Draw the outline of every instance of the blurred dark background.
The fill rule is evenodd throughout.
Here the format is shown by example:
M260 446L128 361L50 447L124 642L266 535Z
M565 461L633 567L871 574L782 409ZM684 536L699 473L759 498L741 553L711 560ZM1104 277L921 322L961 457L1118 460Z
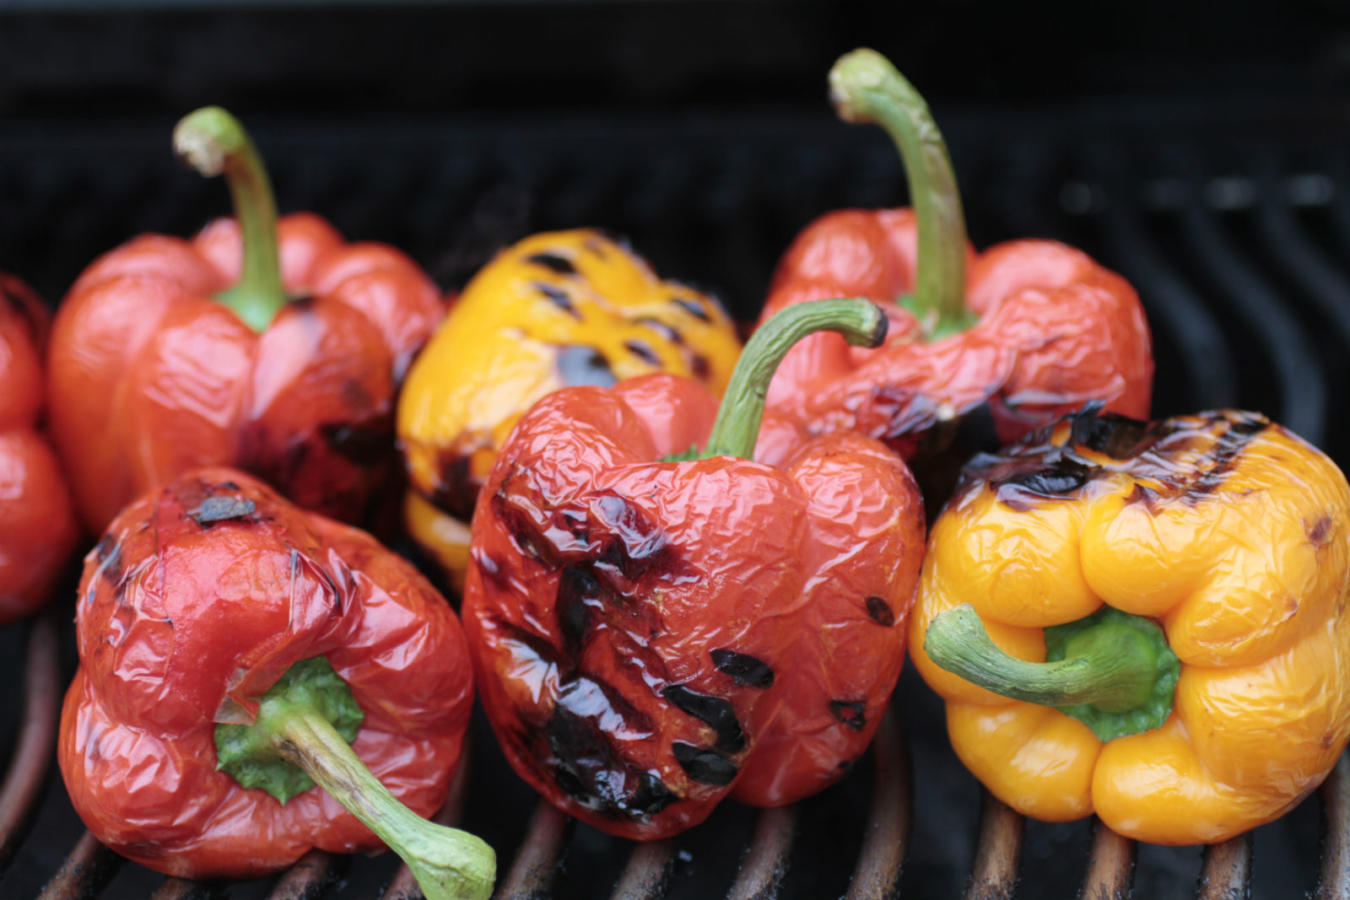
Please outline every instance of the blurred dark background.
M173 160L168 136L177 117L206 102L228 106L248 124L270 165L282 210L315 209L353 238L390 241L410 252L447 289L459 286L500 246L536 230L594 224L625 234L662 274L712 289L740 319L754 319L777 256L806 222L833 207L901 205L906 191L898 160L879 129L839 124L825 98L825 73L838 54L862 44L884 51L927 96L952 149L976 246L1031 234L1069 241L1125 275L1138 287L1155 330L1158 415L1229 404L1261 409L1350 464L1350 353L1350 3L1322 0L1085 4L754 2L747 0L519 0L404 3L0 0L0 268L27 278L54 304L93 256L146 229L185 235L228 208L224 185L199 179ZM954 896L968 876L980 806L978 788L947 749L940 706L909 672L896 695L914 763L914 818L903 895ZM808 806L783 897L817 898L842 893L857 850L871 775L865 766ZM1315 799L1257 834L1254 897L1300 897L1316 883L1318 809ZM508 864L534 802L478 729L468 813ZM672 897L711 897L735 869L754 817L731 804L685 839ZM1029 824L1019 897L1063 897L1083 878L1091 828ZM33 834L0 882L0 896L31 897L74 844L80 829L54 777ZM629 853L620 843L578 828L558 880L559 897L604 896ZM1189 897L1201 862L1197 849L1141 848L1135 896ZM335 896L366 897L393 866L354 864ZM101 897L149 896L159 877L128 865ZM0 759L18 719L12 698L1 719ZM7 657L17 661L24 633L13 627L0 636ZM231 897L267 896L265 883L230 892Z

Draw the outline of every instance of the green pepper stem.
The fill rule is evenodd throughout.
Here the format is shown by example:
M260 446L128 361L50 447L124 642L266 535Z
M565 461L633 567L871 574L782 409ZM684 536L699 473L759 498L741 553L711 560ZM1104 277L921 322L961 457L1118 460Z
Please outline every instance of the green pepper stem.
M860 299L831 299L794 304L778 312L754 333L737 362L705 448L697 457L702 459L723 455L751 458L757 440L769 384L781 361L794 344L814 332L836 331L854 346L877 347L884 341L888 325L886 316L874 303Z
M1150 701L1159 677L1157 655L1140 630L1121 623L1103 623L1080 633L1067 648L1066 658L1058 662L1032 663L1013 657L994 644L974 608L967 604L940 613L931 623L925 636L924 650L937 665L981 687L1008 698L1053 707L1088 705L1104 712L1126 712Z
M966 232L958 188L946 146L923 98L884 56L863 47L842 56L829 71L830 96L840 117L849 122L878 124L890 134L903 160L918 229L918 259L915 292L903 304L912 310L929 336L938 337L965 329L975 320L965 306Z
M396 799L371 773L325 717L309 706L282 702L271 713L269 728L272 744L279 756L304 770L319 785L378 836L405 861L428 900L485 900L490 896L495 877L495 855L491 847L472 834L423 820Z
M243 251L241 274L237 282L217 295L217 299L229 307L256 332L264 331L287 300L281 281L277 229L277 210L268 175L258 152L241 124L227 111L219 107L204 107L185 116L176 126L173 136L175 151L203 176L208 177L224 174L230 188L235 214L240 226Z

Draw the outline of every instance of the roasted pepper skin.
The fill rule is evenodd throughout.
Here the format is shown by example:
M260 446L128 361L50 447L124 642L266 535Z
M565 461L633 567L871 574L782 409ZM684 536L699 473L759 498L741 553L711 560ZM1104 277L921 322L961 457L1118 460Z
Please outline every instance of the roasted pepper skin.
M263 477L300 505L352 522L364 519L375 495L398 469L393 440L394 399L405 369L444 313L439 291L415 263L391 246L347 242L319 216L303 213L282 217L277 227L283 287L292 298L263 332L256 332L212 296L236 281L240 272L240 233L233 219L216 221L191 240L159 235L143 235L97 259L79 278L57 312L50 355L51 427L86 527L98 533L131 498L196 466L229 464Z
M322 654L346 683L366 716L351 748L396 797L421 816L432 814L445 800L472 706L472 677L461 628L444 599L410 566L361 531L297 509L254 478L228 468L194 471L136 500L118 515L85 562L76 617L81 665L65 699L58 745L59 762L73 805L90 830L115 851L161 872L194 878L258 876L288 865L313 847L340 853L379 849L379 840L325 792L313 787L282 805L262 790L245 789L216 767L215 727L220 722L249 722L261 695L293 664Z
M18 279L0 272L0 622L7 622L32 612L48 598L78 540L78 527L66 482L55 454L40 428L45 404L44 354L50 317L39 298Z
M763 806L789 802L832 783L863 750L880 722L902 664L904 635L924 538L921 500L906 466L877 442L848 433L801 441L791 422L766 419L756 452L774 464L724 456L685 461L661 461L706 441L718 405L713 393L689 379L653 374L607 388L575 387L546 396L519 420L478 498L464 602L465 625L487 715L515 771L559 808L611 834L645 840L668 836L700 822L727 793Z
M1000 455L977 457L931 532L909 648L919 672L947 702L948 731L957 754L997 797L1027 815L1058 822L1094 813L1113 831L1135 839L1164 844L1215 843L1280 816L1321 783L1350 738L1350 619L1346 615L1350 490L1343 475L1324 454L1257 414L1222 410L1146 424L1088 410L1065 420ZM972 603L994 643L1013 656L1034 662L1045 658L1044 627L1077 620L1104 604L1159 623L1181 664L1172 711L1160 727L1101 743L1085 724L1050 708L1004 699L936 666L925 650L925 635L939 613Z
M720 396L741 349L733 325L713 299L679 283L659 280L647 264L624 245L592 229L535 234L502 251L468 283L449 316L414 364L399 402L398 431L410 485L405 514L411 535L459 581L467 564L468 519L498 451L517 419L538 399L557 388L581 385L609 386L624 378L665 371L698 379Z

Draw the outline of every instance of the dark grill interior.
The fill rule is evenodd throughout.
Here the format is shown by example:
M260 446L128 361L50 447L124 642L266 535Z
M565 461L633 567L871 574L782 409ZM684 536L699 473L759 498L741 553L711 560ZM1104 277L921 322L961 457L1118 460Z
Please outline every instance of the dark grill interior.
M1350 169L1343 150L1350 126L1336 97L1298 90L1239 101L1157 91L1150 103L1127 97L1063 98L1032 73L1016 106L957 100L933 104L955 159L976 247L1019 236L1051 236L1083 248L1138 287L1153 327L1157 365L1155 416L1228 405L1260 409L1350 465L1350 428L1342 415L1350 377ZM898 163L880 131L838 124L821 98L829 58L868 36L837 28L809 82L794 68L781 81L742 73L737 97L797 95L791 105L715 104L701 87L686 102L634 111L578 100L494 112L413 98L400 105L357 93L358 117L334 101L308 116L282 114L295 97L264 104L235 83L247 121L270 163L282 208L321 211L350 237L385 240L405 248L445 287L459 285L501 245L533 231L587 224L620 232L664 274L710 288L742 319L753 319L775 260L799 228L828 208L901 204L906 193ZM565 822L513 776L478 720L460 794L443 815L484 836L499 852L499 896L732 898L927 897L1089 897L1230 897L1350 896L1350 777L1345 758L1321 792L1279 822L1211 850L1134 846L1089 823L1029 824L985 796L948 749L939 701L907 670L895 697L895 712L868 758L835 788L792 809L760 812L726 803L708 823L673 841L638 847ZM14 81L0 108L17 113L0 133L0 267L22 275L54 302L89 259L141 230L187 234L226 208L225 190L172 164L168 136L177 113L203 100L202 62L160 99L182 104L163 110L132 88L104 87L103 117L90 123L63 112L55 76ZM394 857L346 859L313 854L279 879L205 886L167 878L113 857L84 834L51 763L55 705L74 666L70 589L46 618L0 630L0 663L12 687L0 701L0 755L12 768L0 797L0 897L385 898L416 896ZM35 35L89 42L99 18L0 20ZM148 26L169 38L202 21L161 16ZM602 64L579 64L567 87L600 83ZM758 64L788 66L781 33ZM791 35L812 21L798 5L780 28ZM672 90L658 79L631 89L643 98ZM509 79L497 78L488 96L512 97ZM466 20L480 25L494 14L472 7ZM664 3L646 27L667 26Z

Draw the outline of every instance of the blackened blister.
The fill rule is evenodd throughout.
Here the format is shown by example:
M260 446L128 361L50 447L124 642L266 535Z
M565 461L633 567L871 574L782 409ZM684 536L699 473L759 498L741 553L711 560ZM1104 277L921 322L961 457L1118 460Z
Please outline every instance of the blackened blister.
M746 686L758 688L770 688L774 682L774 671L768 664L755 657L724 648L711 650L711 658L715 667L738 683Z
M601 588L588 564L579 564L566 566L560 573L555 605L559 622L559 628L569 654L574 657L579 656L585 635L590 623L590 607L599 602Z
M1149 429L1148 423L1115 414L1088 410L1072 416L1070 442L1118 459L1135 456Z
M864 715L865 703L861 701L830 700L829 707L831 714L838 720L854 731L862 731L866 724Z
M731 704L724 699L696 692L683 685L669 685L662 690L662 696L676 707L713 728L718 736L715 748L730 753L738 753L746 747L745 736Z
M642 326L654 331L666 340L676 345L680 345L684 343L682 334L673 326L659 319L647 315L634 320L633 324Z
M883 598L874 595L866 598L866 607L869 617L879 624L885 626L890 626L894 624L894 613L891 607Z
M677 296L670 299L672 303L687 313L704 322L711 322L711 317L707 310L702 304L695 300Z
M382 464L392 457L393 415L388 411L347 422L327 423L320 426L319 431L326 445L337 454L358 466L369 468Z
M571 260L559 254L547 252L540 252L526 258L527 262L545 267L557 274L564 275L576 274L577 269Z
M730 784L737 776L738 768L735 763L714 751L702 749L690 744L676 741L672 743L672 749L677 761L687 774L694 780L711 785L722 786Z
M624 346L627 351L642 361L652 366L660 366L660 358L652 347L644 342L634 339L625 341Z
M98 564L97 571L115 587L120 582L122 574L121 544L111 533L107 533L100 540L95 549L95 553Z
M543 282L535 282L531 285L551 303L570 316L578 320L583 318L580 312L575 306L569 294L565 291L553 285Z
M1097 473L1097 467L1072 455L1052 451L1044 456L1044 466L1015 472L996 483L999 500L1011 508L1022 511L1031 507L1026 494L1047 498L1070 495L1082 488Z
M220 522L250 517L256 509L253 501L242 497L223 495L205 497L197 507L186 514L204 528Z
M607 359L595 348L583 345L569 345L558 348L556 364L560 379L568 386L590 386L609 387L617 383L617 379Z
M614 818L634 819L657 813L679 797L649 771L639 770L617 753L598 724L559 705L555 707L543 730L551 752L550 772L556 784L583 805Z

